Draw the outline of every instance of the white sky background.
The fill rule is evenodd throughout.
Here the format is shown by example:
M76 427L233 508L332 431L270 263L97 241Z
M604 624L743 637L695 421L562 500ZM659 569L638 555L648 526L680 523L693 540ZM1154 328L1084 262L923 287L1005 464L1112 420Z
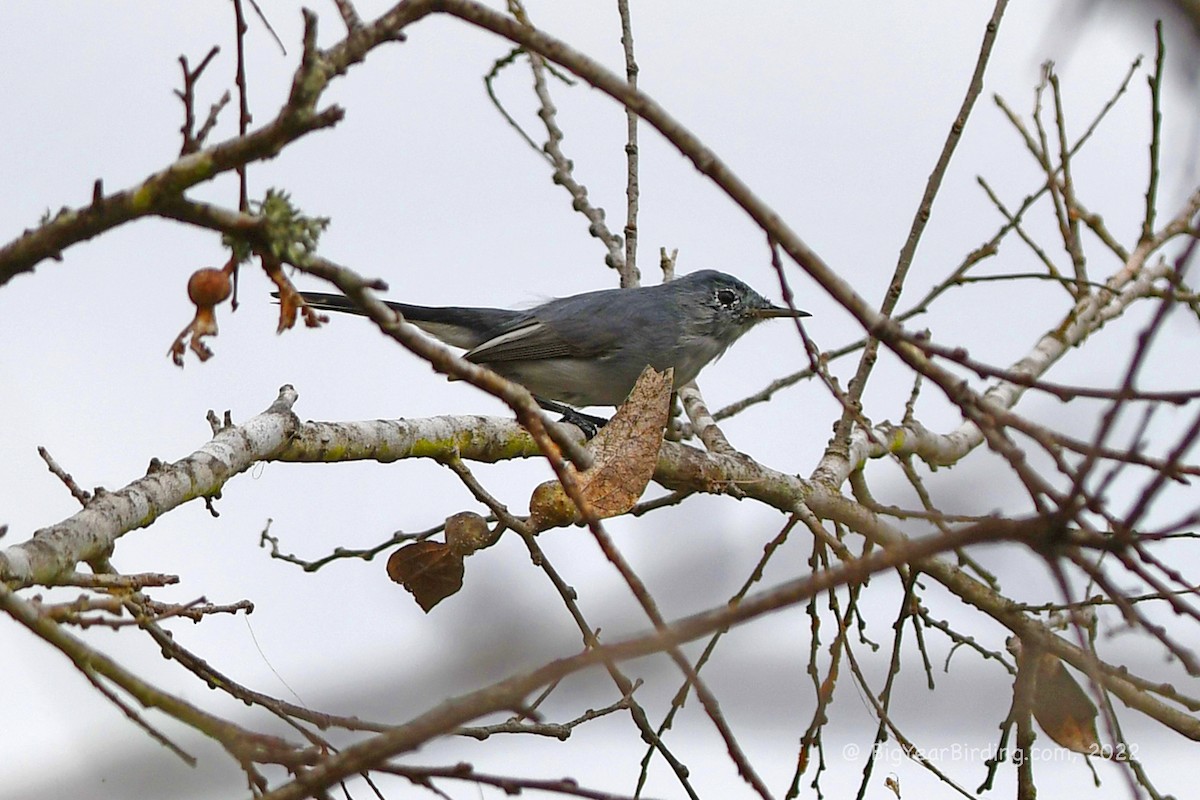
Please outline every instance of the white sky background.
M222 307L213 360L175 369L165 352L192 312L184 287L192 270L225 262L217 235L151 219L119 228L0 288L0 515L10 545L75 512L76 504L37 456L41 444L85 487L119 488L143 473L151 457L175 461L208 439L207 409L243 420L267 407L284 382L297 386L301 418L340 420L506 411L496 399L442 378L353 318L277 337L269 283L253 265L243 270L239 312ZM181 585L153 594L160 600L255 601L255 614L172 626L181 642L245 685L329 711L400 722L448 696L577 650L580 639L515 538L468 560L466 588L426 616L384 573L384 560L339 562L312 576L267 556L256 544L268 516L286 549L314 558L337 546L368 547L400 528L417 532L475 504L449 471L416 460L392 465L264 466L229 483L215 520L196 502L121 540L113 562L120 570L179 573ZM807 3L731 5L696 1L633 4L640 86L705 141L871 302L880 300L930 170L963 97L991 3ZM565 191L488 103L481 78L509 45L447 18L413 26L407 42L376 50L325 96L347 108L345 121L250 169L252 197L282 186L306 212L333 217L321 254L390 283L389 296L426 304L515 305L616 284ZM0 14L0 96L4 100L0 240L9 241L49 209L86 204L96 177L111 191L128 187L173 160L180 146L179 54L197 63L214 43L223 49L198 87L200 113L233 82L232 10L227 3L7 3ZM202 760L192 771L128 723L60 655L13 624L0 624L0 798L244 796L242 773L216 747L153 713L149 718ZM1042 59L1057 58L1073 133L1078 135L1141 52L1153 63L1152 27L1102 21L1054 35L1046 27L1056 3L1014 3L1004 21L984 91L936 206L905 296L911 303L1001 224L974 179L984 174L1012 209L1039 184L1032 160L990 99L993 91L1027 114ZM783 520L771 510L710 496L658 517L609 527L671 618L716 605L737 589ZM717 267L780 299L762 233L653 131L642 127L640 261L645 282L656 282L658 247L680 248L679 271ZM791 621L754 624L734 635L708 675L754 765L781 797L812 709L807 618L793 610ZM585 786L629 793L643 748L626 716L583 726L569 742L451 741L417 754L414 764L469 760L484 771L578 777ZM916 661L905 670L894 719L926 747L990 746L1008 705L1008 680L963 652L930 694ZM1061 312L1061 297L1022 285L992 284L960 291L918 323L992 364L1015 361ZM1142 76L1074 167L1082 200L1128 242L1140 224L1150 112ZM624 113L593 89L553 85L567 156L616 231L624 221ZM725 426L735 445L776 469L808 475L826 440L835 407L820 387L801 384ZM580 594L585 613L609 637L647 627L588 535L571 528L545 534L541 543ZM782 323L755 330L700 379L711 406L722 406L807 363L794 331ZM299 5L263 4L289 52L284 57L253 16L247 38L251 106L261 124L283 103L300 48ZM615 69L623 68L615 3L530 3L533 22ZM259 726L270 725L163 661L142 636L91 630L86 639L188 699ZM671 741L708 797L748 797L710 725L690 703ZM863 764L842 759L843 744L870 745L875 722L853 687L842 685L827 736L827 795L853 793ZM936 484L964 512L988 512L1020 496L977 455ZM851 320L794 267L788 274L817 343L829 350L858 336ZM1164 164L1181 165L1194 141L1188 83L1171 72L1165 100ZM478 468L485 485L518 512L549 470L538 461ZM885 358L865 399L873 419L900 418L910 379ZM613 701L612 683L589 674L549 705L555 721ZM498 79L499 92L539 142L526 65L514 65ZM1036 768L1046 797L1091 785L1081 759ZM630 665L629 675L660 679L644 698L657 719L677 681L659 659ZM869 796L883 796L882 776L895 771L908 798L936 786L916 765L879 763ZM1092 417L1031 396L1022 409L1087 435ZM1181 792L1163 769L1183 742L1164 736L1140 751L1163 790ZM1022 574L1041 585L1043 571L1021 553L990 555L1018 596ZM926 390L917 411L927 427L945 431L960 418L942 398ZM807 569L808 539L796 539L767 576L767 586ZM1180 680L1154 649L1126 637L1135 671ZM1068 358L1053 379L1105 385L1107 365ZM1163 171L1161 215L1173 213L1190 182L1182 167ZM970 789L984 778L983 757L939 764ZM1195 364L1194 328L1177 319L1166 333L1189 334L1169 351L1175 362ZM874 472L881 500L911 503L892 468ZM234 207L236 183L223 177L191 195ZM994 270L1036 270L1032 257L1010 240ZM931 586L927 599L937 616L975 620ZM653 769L649 796L681 794L661 761ZM318 3L324 45L343 33L334 8ZM1101 763L1102 797L1126 792L1120 773ZM882 606L872 637L887 644L894 604ZM1129 339L1113 335L1111 368L1119 368ZM236 131L236 98L214 136ZM995 796L1011 796L1012 770L1005 770ZM1186 389L1189 376L1169 372L1164 384ZM453 797L476 797L476 789L447 783ZM360 2L365 19L387 6ZM1127 714L1134 743L1144 728Z

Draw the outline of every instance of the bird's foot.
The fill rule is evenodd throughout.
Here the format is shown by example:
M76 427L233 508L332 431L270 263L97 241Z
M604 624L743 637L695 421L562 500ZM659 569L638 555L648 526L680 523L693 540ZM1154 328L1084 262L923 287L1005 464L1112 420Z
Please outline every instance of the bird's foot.
M577 426L584 434L586 439L590 440L598 434L599 430L608 423L607 419L582 413L575 409L555 401L534 397L539 406L548 411L563 415L559 422Z

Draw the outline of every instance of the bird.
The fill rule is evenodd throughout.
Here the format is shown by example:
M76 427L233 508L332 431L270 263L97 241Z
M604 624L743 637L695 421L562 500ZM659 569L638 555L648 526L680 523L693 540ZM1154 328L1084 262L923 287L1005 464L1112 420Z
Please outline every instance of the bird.
M528 310L470 307L431 307L391 301L385 303L424 332L446 344L466 350L465 360L485 366L528 389L544 408L563 413L562 403L572 407L619 406L626 398L646 365L660 371L673 367L675 389L692 380L752 327L767 319L808 317L806 312L773 304L738 278L715 270L700 270L658 285L600 290L550 300ZM364 314L343 295L305 291L299 294L316 310Z

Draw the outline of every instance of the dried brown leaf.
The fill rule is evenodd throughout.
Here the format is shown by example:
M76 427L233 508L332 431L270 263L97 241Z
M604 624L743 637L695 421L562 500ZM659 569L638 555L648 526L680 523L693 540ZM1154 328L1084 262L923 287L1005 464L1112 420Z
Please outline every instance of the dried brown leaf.
M390 556L387 563L387 570L389 577L410 592L423 610L427 613L441 600L459 591L462 586L464 571L463 556L452 547L439 542L422 541L404 546Z
M641 496L653 475L668 418L673 379L672 370L660 373L647 366L639 378L628 399L588 445L595 458L593 466L582 473L572 470L585 500L600 520L628 512ZM531 523L538 530L579 521L579 514L558 482L548 482L537 487L530 502Z
M641 496L653 475L668 418L673 379L671 369L662 374L647 366L643 371L630 395L611 420L591 442L589 448L595 456L595 464L579 476L582 493L600 518L615 516L629 511Z
M1095 724L1097 709L1086 693L1057 657L1047 653L1040 653L1037 662L1036 692L1033 701L1033 715L1045 733L1060 746L1081 754L1096 754L1099 749L1099 739Z

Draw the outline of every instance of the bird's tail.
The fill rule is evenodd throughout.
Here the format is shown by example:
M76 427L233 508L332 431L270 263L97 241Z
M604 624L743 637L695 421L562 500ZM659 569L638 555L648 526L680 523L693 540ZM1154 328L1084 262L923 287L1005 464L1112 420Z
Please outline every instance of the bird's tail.
M354 305L345 295L306 291L299 293L309 306L317 310L364 315L365 311ZM272 296L278 298L278 292L273 292Z
M500 309L457 307L431 307L407 304L394 301L384 301L387 306L403 315L405 319L446 344L466 349L474 348L491 337L491 332L509 323L516 317L523 316L518 312ZM364 311L355 305L343 295L305 291L299 293L311 307L317 310L365 315Z

